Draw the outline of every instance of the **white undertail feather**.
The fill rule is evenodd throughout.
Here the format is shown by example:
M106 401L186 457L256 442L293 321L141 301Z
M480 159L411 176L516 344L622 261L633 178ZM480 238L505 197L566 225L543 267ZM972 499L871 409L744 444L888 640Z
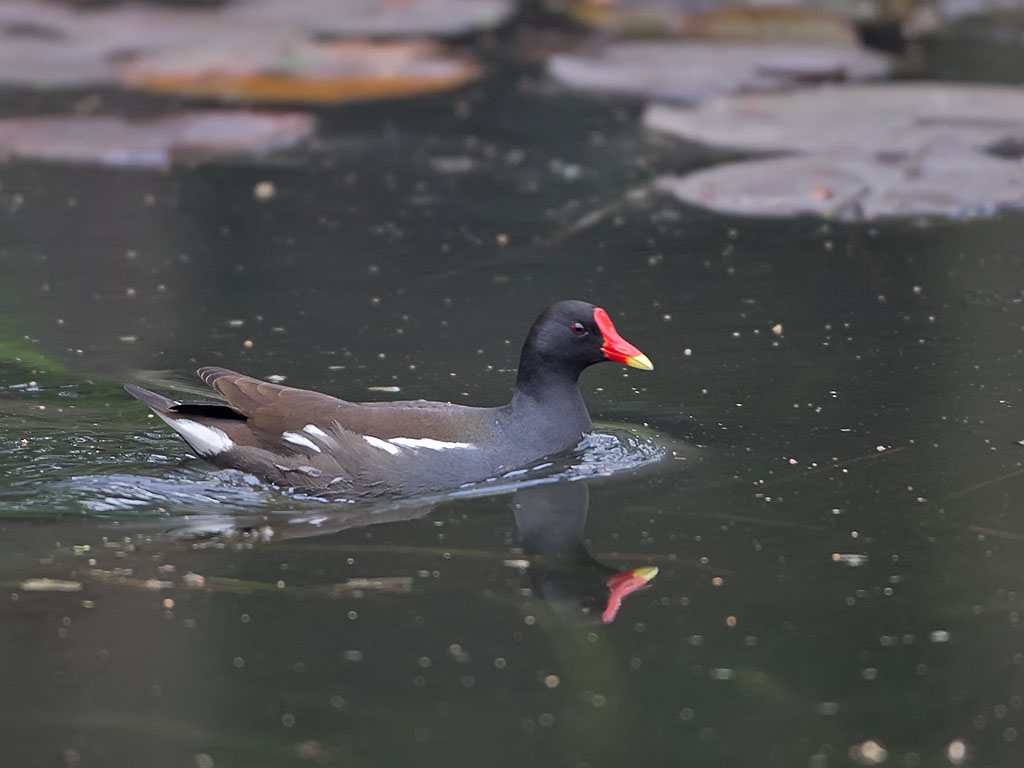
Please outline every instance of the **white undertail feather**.
M308 438L296 432L287 431L282 434L282 438L286 441L298 446L304 447L316 452L317 453L321 453L321 448Z
M395 437L388 440L388 442L405 447L412 448L425 448L437 451L452 449L472 449L476 447L470 443L460 442L449 442L428 438Z
M170 418L158 412L155 414L179 434L200 456L212 456L232 450L236 446L225 432L215 427L208 426L189 419L179 418Z
M315 437L322 439L328 439L329 437L325 431L319 427L313 424L308 424L303 427L303 431Z
M400 453L401 449L387 441L372 436L366 435L363 438L365 442L374 447L387 452L392 455L396 455Z

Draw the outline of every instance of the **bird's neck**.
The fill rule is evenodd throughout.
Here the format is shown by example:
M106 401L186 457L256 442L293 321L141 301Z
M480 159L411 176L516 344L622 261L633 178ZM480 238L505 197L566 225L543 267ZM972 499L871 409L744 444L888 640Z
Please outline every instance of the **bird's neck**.
M578 372L569 370L554 370L550 368L527 370L520 366L515 387L514 398L527 397L539 402L549 399L560 399L566 397L570 393L579 393Z
M546 355L537 350L532 334L526 341L521 352L517 373L515 396L525 396L540 401L548 397L564 397L567 392L578 391L578 378L581 372L581 368L558 357Z
M566 450L576 445L583 435L592 431L592 424L578 384L581 368L556 356L548 356L540 353L531 333L522 350L519 363L515 390L507 411L519 425L524 433L518 438L554 450Z
M514 393L509 408L514 415L528 425L535 436L549 434L552 440L563 437L572 443L565 448L573 447L583 435L592 431L592 424L578 384L578 372L574 371L546 369L534 369L525 373L521 365Z

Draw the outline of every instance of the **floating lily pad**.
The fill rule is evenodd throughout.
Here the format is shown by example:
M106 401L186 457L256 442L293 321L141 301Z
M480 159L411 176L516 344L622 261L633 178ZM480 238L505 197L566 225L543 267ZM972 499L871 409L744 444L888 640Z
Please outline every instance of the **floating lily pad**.
M113 80L113 69L105 55L99 55L93 50L49 40L10 38L0 36L0 83L40 88L47 87L82 87L107 83Z
M679 177L661 177L655 186L692 205L734 215L768 217L812 215L843 220L868 220L886 217L917 216L957 217L990 214L999 209L1024 207L1024 167L1018 162L1002 159L966 148L944 145L913 154L857 153L842 156L808 155L746 161L721 165Z
M4 45L10 40L21 39L72 47L98 55L121 54L212 44L224 39L252 38L255 44L265 37L299 39L305 38L307 34L293 26L281 23L231 17L220 7L171 6L148 3L127 3L97 7L74 8L41 0L15 1L0 2L0 31Z
M258 47L264 45L275 46L307 39L301 31L282 25L230 19L221 9L206 7L193 8L135 4L127 4L76 12L64 33L71 44L84 47L91 46L99 53L115 56L189 48L228 46L237 50L244 45Z
M264 153L293 146L310 135L314 126L313 117L300 113L270 113L231 111L190 111L143 120L131 121L111 116L55 116L10 118L0 119L0 156L36 159L47 161L145 167L166 167L176 160L243 154Z
M868 85L832 86L771 95L721 97L689 110L664 104L650 106L644 116L644 124L649 128L695 142L750 151L780 151L823 152L852 150L914 152L942 140L954 140L967 147L988 148L999 144L1024 141L1024 88L921 82Z
M227 8L228 17L288 24L312 33L351 36L409 36L413 35L456 36L477 30L497 27L510 17L515 8L511 0L367 0L240 0Z
M496 23L512 10L509 0L408 0L398 3L370 0L323 3L312 0L274 5L258 1L235 3L224 8L171 7L139 4L76 10L44 2L0 2L0 82L37 87L69 87L113 83L120 77L134 87L208 97L319 103L416 94L448 89L480 76L477 64L427 43L322 43L311 39L310 32L386 34L460 32L478 24Z
M1016 33L1004 24L999 23L999 16L1011 16L1020 14L1024 8L1019 0L930 0L930 2L913 4L907 8L906 16L901 21L901 30L906 37L914 38L939 32L942 28L965 20L981 21L978 31L994 39L1002 37L1007 42L1018 42Z
M703 12L694 12L694 4L672 0L649 0L645 2L610 2L606 0L579 0L568 5L568 14L581 23L629 36L672 36L737 41L759 41L776 43L812 43L855 47L860 44L856 28L849 20L829 11L793 5L739 5L723 2L724 7L708 9L706 3L702 4Z
M225 100L266 101L296 103L330 103L417 95L452 89L478 78L483 71L476 63L466 58L448 53L438 46L427 42L387 43L347 42L322 43L305 41L274 47L253 48L246 43L235 47L225 44L192 50L176 50L137 59L119 68L119 80L124 85L151 91Z
M42 0L6 0L0 3L0 29L9 32L19 32L23 34L42 36L51 35L64 29L74 21L75 11L66 5L54 2L46 2Z
M44 2L0 3L0 83L38 87L68 87L114 83L117 62L136 55L185 48L192 50L200 47L257 50L279 48L289 44L300 44L306 39L303 33L283 26L229 20L216 9L189 9L129 4L109 8L75 11Z
M862 49L840 46L763 44L759 43L674 42L629 42L613 44L591 54L557 55L550 59L548 69L553 77L571 87L580 89L690 102L741 91L773 91L808 82L858 80L884 77L890 69L886 56Z
M705 13L692 14L685 28L685 34L690 37L699 37L720 40L744 40L770 42L775 44L788 43L811 43L835 46L860 47L860 37L855 26L848 20L830 12L805 7L780 5L756 6L746 5L729 7Z

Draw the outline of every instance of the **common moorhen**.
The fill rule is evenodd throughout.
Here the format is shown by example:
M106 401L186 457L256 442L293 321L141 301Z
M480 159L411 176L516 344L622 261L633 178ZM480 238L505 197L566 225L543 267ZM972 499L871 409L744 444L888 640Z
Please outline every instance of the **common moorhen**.
M124 388L176 431L198 455L220 466L248 471L280 486L314 495L349 498L404 496L446 489L492 477L575 447L593 427L578 385L578 376L588 365L607 360L646 370L654 369L648 357L618 334L605 310L579 300L558 301L539 316L527 336L521 354L512 402L502 407L474 407L425 400L366 403L354 403L323 394L269 383L218 367L200 367L199 377L227 399L227 405L183 404L131 384Z

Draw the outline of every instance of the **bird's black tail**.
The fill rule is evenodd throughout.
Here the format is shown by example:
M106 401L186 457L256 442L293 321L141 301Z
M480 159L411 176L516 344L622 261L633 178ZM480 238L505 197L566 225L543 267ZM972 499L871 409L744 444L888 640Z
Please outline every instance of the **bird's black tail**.
M125 384L124 388L129 394L155 411L159 413L168 413L175 406L179 404L175 401L141 387L131 384Z
M164 415L170 417L197 417L209 419L247 420L244 415L225 405L180 403L148 390L132 384L127 384L123 387L131 395L149 407L159 415Z

